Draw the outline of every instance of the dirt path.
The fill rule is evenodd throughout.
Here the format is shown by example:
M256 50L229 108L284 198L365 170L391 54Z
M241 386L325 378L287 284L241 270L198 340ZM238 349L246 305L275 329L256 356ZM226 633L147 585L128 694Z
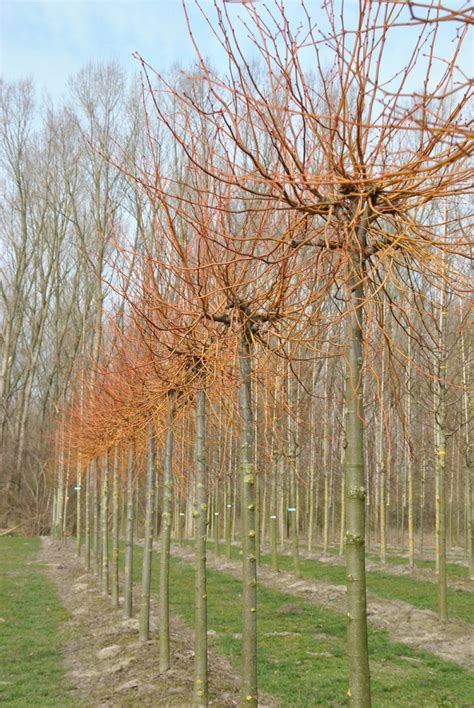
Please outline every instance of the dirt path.
M426 650L445 660L453 661L470 670L474 670L474 627L460 620L452 620L441 626L435 612L418 609L402 601L377 598L369 594L368 601L368 620L374 626L388 631L391 640L404 643L420 649ZM268 566L259 566L258 581L270 589L291 594L342 613L346 612L346 590L344 586L331 584L315 580L299 580L287 572L274 573ZM226 572L241 579L241 563L223 558L216 558L210 554L208 558L208 567ZM193 548L174 546L172 551L173 555L189 562L193 560Z
M190 706L193 686L193 632L178 618L172 615L171 636L172 669L164 674L158 673L158 645L156 639L144 644L138 641L138 619L123 620L122 611L111 608L110 599L100 595L96 580L92 574L85 573L82 561L77 559L73 546L45 539L39 559L46 564L45 571L55 584L63 604L70 614L66 627L65 665L69 680L76 688L78 698L88 706ZM221 707L239 705L240 678L227 659L209 651L210 682L210 704ZM156 636L157 602L152 602L151 633ZM265 706L277 706L277 701L265 699ZM139 591L134 588L135 607L138 607Z

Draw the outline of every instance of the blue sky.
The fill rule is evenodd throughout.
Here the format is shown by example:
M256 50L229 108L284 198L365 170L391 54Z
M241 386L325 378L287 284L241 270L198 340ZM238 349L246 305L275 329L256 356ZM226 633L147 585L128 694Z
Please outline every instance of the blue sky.
M57 98L66 86L68 77L88 62L116 60L125 67L132 70L136 64L131 55L136 49L153 64L161 67L192 58L192 50L184 25L180 0L140 1L94 0L3 0L1 4L2 22L2 50L1 54L2 74L9 79L17 79L28 75L34 78L38 86L44 86Z
M181 0L81 0L0 0L1 26L1 74L9 80L31 76L40 90L44 88L57 100L66 89L68 78L89 62L115 60L131 72L138 66L131 53L138 51L154 66L161 69L178 62L190 63L194 55L184 22ZM220 53L193 2L188 2L194 32L197 40L204 52L218 67ZM406 38L409 31L399 33L392 59L399 64L403 57ZM299 0L286 0L285 5L290 19L296 19L300 9ZM317 16L323 0L307 0L307 6ZM236 16L246 14L240 5L228 5L229 13ZM203 6L213 14L213 0L201 0ZM358 6L357 0L349 0L345 3L353 10ZM450 51L447 40L446 51Z

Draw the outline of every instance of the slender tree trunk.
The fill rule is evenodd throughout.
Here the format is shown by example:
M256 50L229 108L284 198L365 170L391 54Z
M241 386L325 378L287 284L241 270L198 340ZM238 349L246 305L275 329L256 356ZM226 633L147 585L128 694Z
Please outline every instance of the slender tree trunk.
M379 483L380 485L380 508L379 512L380 534L380 560L382 564L386 564L386 551L387 547L386 532L387 525L386 520L386 475L384 463L380 471Z
M447 447L446 442L446 405L447 387L446 383L447 371L446 330L447 299L448 296L446 282L442 286L439 320L438 378L435 395L435 427L436 461L435 469L436 481L436 498L437 520L436 527L438 567L438 609L440 621L448 620L446 558L446 503L445 476Z
M70 447L68 451L66 470L65 468L64 493L64 500L63 504L62 515L59 521L61 529L61 536L64 540L66 538L67 524L68 509L69 493L69 482L70 460Z
M76 480L76 485L75 489L76 493L76 547L77 557L81 556L83 538L82 540L82 473L80 459L77 463Z
M263 485L263 492L261 496L261 511L259 515L260 521L260 529L259 534L260 544L257 544L258 550L260 555L260 547L265 546L266 542L267 534L267 523L268 515L267 511L268 503L267 499L268 497L268 483L265 477Z
M278 456L274 454L272 469L271 486L270 513L270 527L271 549L271 564L273 572L279 572L278 555L278 550L277 545L278 541L277 537L278 533L277 520L277 480L278 460Z
M134 455L133 446L130 442L128 453L127 470L127 492L126 515L125 565L124 592L124 616L127 620L132 617L133 609L133 569L134 517L134 499L133 476Z
M463 388L464 435L465 451L465 466L464 471L466 515L466 545L471 579L474 580L474 472L472 442L472 428L474 424L474 394L472 388L474 380L474 358L472 354L471 332L469 330L467 345L463 334L461 341L462 372Z
M100 560L100 533L99 510L99 492L98 485L97 462L94 460L92 464L93 497L93 544L94 566L94 571L95 575L99 576Z
M278 462L278 484L277 486L279 527L280 547L281 552L285 553L285 546L286 534L285 525L287 516L285 498L285 468L283 455L280 455Z
M236 538L237 520L237 506L238 508L237 499L238 496L237 491L237 474L233 474L233 499L232 518L231 537L233 544Z
M232 525L233 500L232 497L232 436L229 445L229 451L228 472L226 482L226 505L225 528L225 538L226 554L227 558L231 558Z
M313 547L314 531L314 523L315 519L314 510L315 486L314 463L313 452L311 448L310 461L310 476L309 481L308 518L307 541L307 547L308 551L311 551ZM311 424L311 430L313 430L313 426ZM311 440L311 446L313 444Z
M317 519L315 515L315 437L314 433L315 425L315 402L311 400L310 419L310 429L312 433L310 439L310 449L309 464L310 468L309 489L309 512L308 519L307 548L310 552L313 547L315 523L317 526ZM313 362L311 394L315 396L316 382L316 366Z
M288 419L288 440L289 462L289 515L293 562L293 570L296 577L300 579L301 575L299 556L298 519L297 486L296 475L298 448L298 437L297 422L294 417L298 414L298 392L296 392L296 396L292 395L292 390L290 379L290 371L288 366L287 377L287 388L289 403L295 402L296 406L293 410L293 415L289 414Z
M90 571L91 565L91 508L90 510L92 493L91 476L91 465L89 464L87 469L86 476L85 506L85 558L87 571Z
M220 540L219 535L219 486L218 479L215 480L214 499L214 510L213 514L214 528L214 551L217 558L220 554L219 541Z
M204 390L199 390L196 397L196 416L195 509L194 513L195 521L195 667L193 705L198 706L208 706L207 644L207 581L206 574L207 502L207 475L205 451L205 431L206 395Z
M57 498L57 494L58 492L57 487L53 489L53 496L51 516L51 529L50 533L52 538L55 538L56 524L56 518Z
M172 482L173 434L176 400L176 393L172 392L169 396L169 404L163 474L163 497L161 543L159 588L160 650L159 667L161 673L170 669L170 640L169 617L169 578L170 550L172 515Z
M109 554L108 531L108 508L109 510L108 499L109 494L108 485L108 453L105 453L103 462L102 473L101 518L102 542L102 562L101 585L101 594L108 595L109 575Z
M254 428L253 443L254 447L253 452L253 458L255 481L254 489L255 497L255 553L257 566L260 565L260 549L261 545L260 532L260 521L261 515L260 511L261 495L260 481L258 471L258 447L259 443L258 436L258 405L254 405ZM255 380L255 388L254 395L255 401L258 401L258 382Z
M329 528L329 484L328 471L326 467L324 470L324 491L323 502L324 506L323 519L323 553L327 554L328 550Z
M360 278L356 275L352 283L353 297L349 323L349 344L347 358L345 403L346 401L346 450L345 454L346 530L345 537L347 584L348 651L349 665L349 691L350 703L358 708L368 708L371 704L370 679L368 652L366 587L364 535L365 531L365 499L366 493L364 467L363 389L362 375L363 349L362 311L364 294Z
M252 363L251 347L248 333L244 332L241 337L239 356L240 375L239 403L241 422L240 457L242 536L243 583L242 588L242 653L241 704L257 706L257 588L255 510L255 473L253 461L253 429L251 387Z
M408 565L410 569L414 569L415 565L414 519L413 498L413 468L412 451L410 447L407 450L407 500L408 522ZM407 392L408 396L407 403L407 426L409 431L411 431L412 375L411 346L411 332L409 329L408 334L408 355L407 378Z
M57 476L58 480L56 502L56 512L54 528L54 537L57 539L61 539L63 535L63 529L62 524L65 492L64 487L64 451L62 443L59 455L58 470Z
M256 560L257 566L260 565L261 560L261 536L260 532L261 510L261 490L260 479L258 473L258 469L256 461L255 464L255 529L256 533L255 544L255 550Z
M299 558L299 548L297 522L296 482L296 470L295 472L296 460L294 457L290 457L290 489L289 500L290 504L288 509L290 516L290 525L292 546L293 564L293 571L297 579L301 577L300 563Z
M148 445L147 464L147 475L146 508L144 526L144 541L140 611L139 626L139 640L145 642L149 640L150 616L150 599L153 541L154 511L154 488L156 469L156 463L155 436L152 418L147 423L147 441Z
M445 474L446 441L445 430L445 401L441 399L438 408L438 412L436 460L436 472L438 496L438 521L437 528L439 560L438 575L438 606L439 618L443 621L448 620L447 593L446 552L446 515Z
M154 534L155 538L158 538L161 529L160 524L160 505L159 503L160 499L160 495L159 474L157 469L155 480L155 525Z
M420 557L422 558L424 554L424 522L425 500L426 492L425 494L426 474L426 463L424 458L421 464L422 469L421 480L421 489L420 512ZM424 445L422 445L422 450L424 450Z
M345 487L344 470L342 470L341 477L340 500L340 527L339 550L339 555L342 557L344 554L344 539L345 517Z
M445 383L440 380L438 383L437 408L435 416L436 420L436 462L435 466L436 484L436 540L438 567L438 608L439 618L443 621L448 620L447 593L446 550L446 504L445 481L446 443L446 416ZM442 369L440 376L445 377L446 364L441 364L440 369Z
M111 599L113 607L119 607L119 476L118 472L119 462L119 448L116 444L114 452L114 458L112 472L112 545L111 568Z

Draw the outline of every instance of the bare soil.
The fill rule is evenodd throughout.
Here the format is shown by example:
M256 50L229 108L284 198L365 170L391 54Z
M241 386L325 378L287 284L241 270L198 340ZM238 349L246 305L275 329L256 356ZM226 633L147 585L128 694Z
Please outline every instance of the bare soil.
M171 617L171 643L172 667L168 672L160 674L158 670L158 645L156 638L144 644L138 641L138 619L124 620L122 610L111 608L110 598L100 595L96 577L85 571L82 561L76 558L72 545L45 538L39 560L45 563L45 571L55 584L62 602L71 615L65 626L65 667L69 680L76 688L76 697L86 706L192 706L194 656L192 630L176 616ZM227 659L209 650L209 681L210 705L222 707L239 705L240 678ZM153 638L157 633L157 604L151 601L151 628ZM263 697L263 705L278 706L277 700ZM135 608L139 605L139 587L134 587Z
M377 598L368 594L368 621L375 627L387 630L391 640L425 650L445 660L453 661L470 670L474 670L474 626L459 620L451 620L442 624L435 613L429 610L422 610L402 601ZM301 597L308 601L342 613L346 613L346 590L344 586L331 584L315 580L300 580L286 572L275 573L267 566L260 566L258 572L259 583L271 589ZM207 566L226 572L241 579L241 564L237 561L209 555ZM174 556L191 562L193 558L193 550L185 547L174 546L172 551Z

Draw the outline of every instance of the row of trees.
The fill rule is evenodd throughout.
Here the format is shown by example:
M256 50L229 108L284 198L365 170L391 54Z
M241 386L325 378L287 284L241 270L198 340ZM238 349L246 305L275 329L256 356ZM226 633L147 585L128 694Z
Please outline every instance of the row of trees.
M169 668L169 554L174 510L176 534L196 533L196 705L207 704L206 629L206 542L209 524L216 540L238 538L243 546L242 703L256 704L257 565L261 542L269 539L275 568L277 543L290 539L296 574L302 535L309 548L319 541L325 550L336 540L347 557L349 694L354 705L370 705L365 583L365 537L378 542L384 560L389 529L402 544L406 528L410 565L415 563L415 533L435 521L441 619L446 619L446 485L450 541L462 535L472 556L472 486L469 450L469 384L472 379L466 307L471 138L465 116L469 94L458 60L466 32L463 21L455 27L451 58L438 66L439 23L412 21L401 3L363 2L355 25L328 2L317 26L303 5L303 24L293 31L280 2L270 11L247 8L247 30L260 61L248 63L229 10L217 6L212 28L229 62L226 72L215 72L198 51L197 69L162 77L142 61L142 94L128 92L118 69L87 69L72 83L77 103L59 114L49 111L47 123L36 132L26 86L9 88L16 109L6 122L7 167L11 188L11 241L25 246L26 269L5 310L13 347L24 347L24 358L6 359L4 410L15 411L16 427L4 427L5 440L20 441L29 419L38 425L37 409L46 426L56 408L53 527L58 536L68 530L68 500L75 485L75 530L80 551L83 535L88 566L92 549L103 589L116 605L121 506L126 524L125 614L131 614L131 575L135 506L142 506L145 545L140 637L148 639L152 535L160 530L160 667ZM38 348L51 370L55 393L43 393L43 375L28 338L40 308L24 313L29 287L46 301ZM49 144L52 134L61 147L47 187L25 161L30 141ZM404 66L390 76L385 54L408 22L412 44ZM37 462L25 473L26 448L22 444L21 463L7 459L7 493L37 474ZM65 148L69 129L77 137L75 153ZM108 555L108 520L112 521L112 555ZM51 355L44 353L45 331L51 336ZM54 258L47 248L59 233ZM109 475L112 489L112 511L109 520ZM31 389L18 385L25 375Z

